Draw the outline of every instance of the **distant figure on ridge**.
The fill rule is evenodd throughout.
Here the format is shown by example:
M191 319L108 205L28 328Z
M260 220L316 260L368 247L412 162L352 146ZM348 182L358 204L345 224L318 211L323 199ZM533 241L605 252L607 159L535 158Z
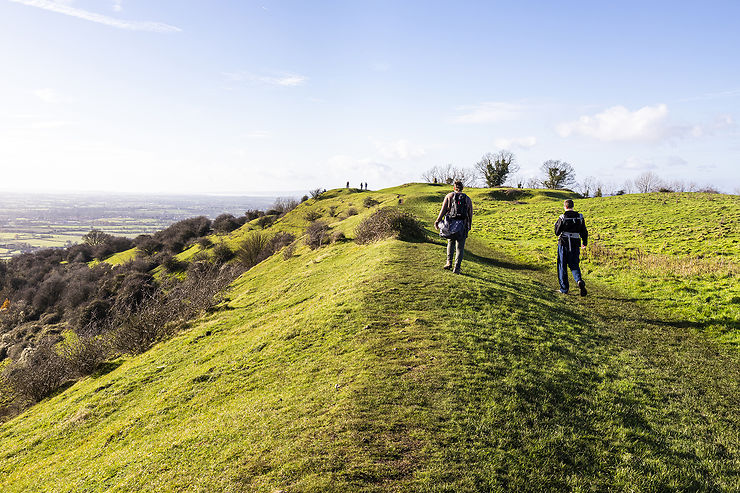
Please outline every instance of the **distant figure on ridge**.
M588 241L588 233L583 215L574 211L574 201L567 198L564 202L565 212L559 218L555 224L555 234L559 237L557 265L560 288L560 293L567 294L569 290L569 282L567 268L571 269L573 277L579 288L581 296L587 296L585 282L582 278L579 263L581 241L585 247Z
M368 189L368 185L366 181L364 184L364 190L367 191Z
M460 180L454 182L454 190L445 196L439 215L434 224L435 229L439 231L441 237L448 239L447 250L447 259L444 269L452 269L455 274L460 274L465 242L472 225L473 206L472 201L466 194L462 193L463 185ZM453 269L453 250L455 254Z
M349 188L350 182L348 181L347 180L346 187L348 190Z

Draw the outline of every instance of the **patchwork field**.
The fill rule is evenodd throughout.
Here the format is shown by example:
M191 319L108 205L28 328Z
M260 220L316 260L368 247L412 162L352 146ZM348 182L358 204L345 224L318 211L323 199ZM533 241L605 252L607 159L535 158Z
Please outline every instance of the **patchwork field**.
M112 235L132 238L142 234L149 234L165 228L176 221L204 214L212 218L223 213L241 215L249 208L263 208L274 202L274 197L165 196L161 197L107 194L37 194L3 193L0 197L0 259L44 248L57 248L79 243L82 237L92 229L98 229Z

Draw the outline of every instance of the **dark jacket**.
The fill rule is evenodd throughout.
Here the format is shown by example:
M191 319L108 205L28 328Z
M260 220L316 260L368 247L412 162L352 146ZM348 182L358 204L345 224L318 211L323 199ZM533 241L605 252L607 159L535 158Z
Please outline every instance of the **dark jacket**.
M570 249L575 248L580 248L582 242L585 247L588 242L588 233L583 215L572 210L568 210L555 222L555 233L559 238L559 244L566 246Z
M473 209L472 200L465 194L461 192L451 192L445 196L442 207L436 220L435 224L440 222L450 211L453 199L455 193L459 193L463 196L465 201L466 201L467 207L466 206L467 217L465 221L467 231L471 229L472 225Z

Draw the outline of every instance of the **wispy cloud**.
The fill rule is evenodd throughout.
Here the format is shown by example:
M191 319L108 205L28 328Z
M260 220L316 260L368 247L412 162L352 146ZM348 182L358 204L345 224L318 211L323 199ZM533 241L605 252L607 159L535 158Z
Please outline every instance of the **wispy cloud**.
M624 169L636 171L645 171L650 170L658 168L651 159L642 158L631 156L622 162L620 167Z
M44 88L42 89L38 89L32 92L34 95L40 99L48 103L58 103L62 101L62 99L54 89L48 88Z
M116 12L120 12L124 9L123 8L122 4L123 0L113 0L113 10Z
M390 142L372 141L381 155L384 159L399 159L404 160L416 158L424 156L426 153L424 149L418 146L411 144L407 139L401 139Z
M260 75L244 72L232 72L224 74L231 80L238 82L253 82L270 85L274 85L286 87L293 87L303 85L308 79L307 77L296 74L283 74L275 76Z
M737 88L729 90L704 94L690 97L678 100L678 102L691 102L696 101L709 100L721 98L732 97L740 96L740 88Z
M9 0L12 2L34 7L82 19L117 28L138 31L163 32L178 32L182 30L175 26L157 22L139 21L129 21L115 18L73 7L61 2L49 0ZM123 10L119 1L114 4L114 10L117 11Z
M526 137L506 138L498 138L494 140L494 145L501 149L527 149L532 147L536 145L537 141L536 137L532 136L524 136Z
M506 121L516 120L522 117L526 110L526 106L518 103L498 102L486 102L476 105L458 107L459 111L464 113L455 117L453 121L460 124L477 124L496 123Z
M602 112L591 116L587 115L581 116L577 121L564 122L557 125L556 130L561 137L568 137L572 135L581 135L604 141L656 141L669 136L672 132L667 123L668 108L664 103L653 106L646 106L635 111L631 111L623 106L616 106L608 108Z

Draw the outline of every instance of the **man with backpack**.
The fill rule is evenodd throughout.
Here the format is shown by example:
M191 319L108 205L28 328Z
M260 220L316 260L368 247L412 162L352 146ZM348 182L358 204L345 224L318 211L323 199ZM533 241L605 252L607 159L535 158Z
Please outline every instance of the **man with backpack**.
M473 209L471 200L466 194L462 193L463 187L462 181L454 181L454 191L445 196L439 215L434 224L435 229L440 232L440 236L448 240L447 249L447 261L443 269L452 269L455 274L459 274L464 250L465 241L472 226ZM453 252L455 253L453 269Z
M555 234L559 237L558 244L558 256L557 263L560 293L567 294L569 290L569 284L567 268L571 269L573 277L579 288L581 297L587 294L585 283L581 276L579 260L581 241L585 247L588 241L588 233L583 215L574 211L574 201L568 198L564 202L565 212L559 218L555 224Z

